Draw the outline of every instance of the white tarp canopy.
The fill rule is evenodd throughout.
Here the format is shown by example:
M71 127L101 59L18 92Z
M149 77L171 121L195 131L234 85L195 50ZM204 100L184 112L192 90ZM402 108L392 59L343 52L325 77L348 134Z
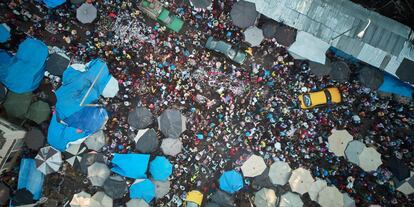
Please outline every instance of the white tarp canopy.
M297 32L296 40L288 49L289 53L294 57L298 59L307 59L311 61L323 64L325 64L326 59L326 55L325 54L328 49L330 45L322 40L306 32L300 31Z

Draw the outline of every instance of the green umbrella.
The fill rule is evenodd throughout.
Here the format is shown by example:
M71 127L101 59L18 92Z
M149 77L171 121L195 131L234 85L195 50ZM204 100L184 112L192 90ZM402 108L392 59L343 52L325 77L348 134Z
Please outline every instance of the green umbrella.
M29 108L33 94L31 92L27 93L19 94L9 91L7 95L6 100L3 105L7 114L11 119L11 117L18 118L24 118L24 116Z
M26 115L26 118L31 120L37 123L38 124L42 123L44 121L48 120L49 117L51 112L48 104L42 101L37 101L33 103L32 103L29 108Z

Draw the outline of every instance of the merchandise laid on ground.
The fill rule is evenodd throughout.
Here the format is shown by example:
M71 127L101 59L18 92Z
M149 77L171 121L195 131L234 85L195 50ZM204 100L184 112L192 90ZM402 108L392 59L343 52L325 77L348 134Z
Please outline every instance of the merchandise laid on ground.
M3 0L0 7L0 206L93 207L161 207L165 206L212 207L389 206L414 206L414 86L414 50L412 29L400 23L346 0L334 0L327 2L320 0L108 0L37 0L33 1ZM335 20L319 18L327 15Z

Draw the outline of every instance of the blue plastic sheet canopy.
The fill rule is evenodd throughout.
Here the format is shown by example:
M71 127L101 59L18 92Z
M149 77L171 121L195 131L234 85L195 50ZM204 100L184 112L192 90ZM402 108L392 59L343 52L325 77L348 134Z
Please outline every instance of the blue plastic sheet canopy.
M65 125L57 121L56 113L52 117L48 130L48 135L47 137L48 143L56 149L62 152L65 151L69 143L74 142L81 139L86 137L91 134L89 134L78 130L78 129Z
M0 43L4 43L8 41L9 40L11 35L10 34L10 28L4 23L2 24L0 24Z
M50 8L54 8L65 3L66 0L43 0L43 1L46 6L46 7Z
M149 172L150 172L153 179L159 181L167 181L172 172L173 167L169 160L164 156L157 156L152 162L151 160L150 167Z
M48 55L48 49L46 45L39 40L28 38L21 43L15 56L13 57L8 65L1 68L2 72L0 72L2 76L0 77L3 84L10 90L16 93L25 93L34 91L39 85L44 76L44 67L46 59Z
M34 159L29 159L25 158L21 160L20 168L18 180L18 190L21 189L25 189L25 188L33 194L33 199L36 200L40 199L42 193L42 189L44 181L44 175L38 170L37 169L36 164Z
M81 110L75 113L63 120L63 122L67 124L68 126L76 128L81 130L85 132L86 133L91 134L97 132L106 122L108 118L108 114L105 108L99 107L83 107Z
M113 166L111 170L116 173L125 177L138 179L139 178L147 178L146 174L150 157L150 155L148 154L114 154L112 161Z
M148 179L138 179L131 185L130 190L130 198L133 199L142 199L149 203L155 198L155 185Z
M111 77L107 66L105 62L99 59L96 59L86 64L85 71L81 71L77 70L71 66L68 67L63 74L62 85L56 92L57 103L56 104L56 110L59 118L63 120L85 107L80 105L83 98L86 96L86 98L83 104L89 104L94 103L98 100L104 89L106 85L109 81ZM87 92L95 80L96 78L96 81L92 88L90 92L87 97Z
M410 86L412 85L406 83L391 75L387 73L384 73L384 81L378 90L382 92L389 93L391 93L406 97L412 100L414 92L414 87Z
M234 170L230 170L232 171L227 171L223 173L219 179L219 181L220 189L224 191L232 194L240 190L243 186L244 185L242 175L236 171Z

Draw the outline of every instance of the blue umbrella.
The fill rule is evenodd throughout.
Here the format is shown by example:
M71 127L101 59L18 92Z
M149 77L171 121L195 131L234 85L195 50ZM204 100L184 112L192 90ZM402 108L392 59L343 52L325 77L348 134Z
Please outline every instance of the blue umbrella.
M113 166L111 170L116 173L125 177L138 179L136 178L147 178L146 173L150 156L149 154L114 154L114 156L112 160L112 164Z
M227 171L223 173L219 180L220 188L220 189L224 191L232 194L240 190L243 186L244 185L242 175L234 170L230 170L232 171Z
M133 199L142 199L146 201L148 203L150 203L155 196L155 186L150 180L146 179L138 179L140 180L136 180L134 184L130 186L130 198Z
M157 156L150 164L150 168L149 170L151 174L153 179L159 181L167 181L169 176L172 174L172 165L166 157L162 156Z
M8 26L5 24L0 24L0 43L4 43L8 41L10 38L10 32Z

